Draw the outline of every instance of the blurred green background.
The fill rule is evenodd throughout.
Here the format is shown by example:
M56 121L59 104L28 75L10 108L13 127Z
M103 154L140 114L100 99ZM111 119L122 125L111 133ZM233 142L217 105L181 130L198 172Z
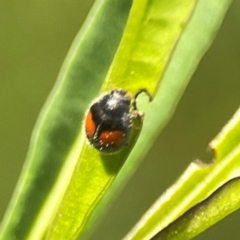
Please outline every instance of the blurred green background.
M107 215L98 231L93 235L92 239L116 240L121 238L160 194L177 179L191 161L197 158L208 161L213 157L207 150L207 145L221 129L240 105L240 2L235 0L230 8L213 45L202 60L187 89L172 119L155 144L147 157L143 162L130 182L111 210ZM16 1L2 0L0 10L0 150L0 189L1 193L0 204L0 217L2 218L12 194L26 155L32 131L40 110L53 86L64 58L93 1L76 0L68 1L59 0L25 1ZM196 238L200 240L223 239L240 240L240 230L239 226L240 212L236 212L225 219Z

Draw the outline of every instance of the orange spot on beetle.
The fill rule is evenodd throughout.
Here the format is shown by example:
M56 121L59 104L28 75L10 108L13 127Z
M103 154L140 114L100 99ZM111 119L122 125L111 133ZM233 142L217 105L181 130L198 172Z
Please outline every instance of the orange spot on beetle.
M86 119L86 123L85 125L86 129L86 133L89 138L92 138L93 137L96 130L96 126L93 120L92 119L92 113L90 112L88 112Z
M117 145L121 144L123 140L125 135L124 132L115 130L116 131L102 131L99 137L99 140L105 145L109 144L113 144Z

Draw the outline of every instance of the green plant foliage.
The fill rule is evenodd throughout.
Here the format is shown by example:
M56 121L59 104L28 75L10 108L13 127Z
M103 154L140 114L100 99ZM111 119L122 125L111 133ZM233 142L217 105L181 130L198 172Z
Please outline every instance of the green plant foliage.
M148 93L153 94L163 73L163 70L172 53L172 51L194 7L194 1L184 0L176 4L168 5L167 1L143 1L134 1L123 37L112 65L103 86L103 91L115 88L123 88L129 90L133 95L140 89L146 89ZM141 130L141 128L134 125L134 131L127 147L117 153L108 155L100 153L94 149L87 143L83 147L77 164L68 188L54 220L53 224L48 232L47 239L54 239L65 238L81 234L91 213L102 197L108 189L123 164L127 158ZM142 123L137 123L138 126Z
M240 198L239 194L240 188L240 179L238 178L232 180L221 187L208 198L202 202L198 204L188 211L182 216L160 232L156 236L151 239L156 240L173 240L186 240L191 239L199 234L225 217L229 214L239 209L240 207Z
M240 208L240 200L239 191L240 183L239 179L240 173L240 148L239 144L240 134L240 108L233 117L214 140L209 144L215 153L216 161L211 167L211 172L208 174L216 175L219 184L221 184L222 180L218 175L224 175L224 184L208 198L195 206L157 235L154 239L190 239L203 231L233 212ZM211 182L206 179L210 177L206 175L206 177L203 182Z
M174 0L170 3L166 0L161 1L157 0L150 1L142 0L134 1L132 9L130 0L98 0L95 5L84 26L76 38L60 73L58 81L42 112L34 133L26 163L14 197L2 226L1 239L43 239L74 239L78 237L84 239L94 229L96 222L101 222L101 217L109 204L117 196L149 149L157 136L171 116L193 72L202 56L212 41L216 30L219 26L228 2L227 0L213 4L214 0L199 0L194 10L196 1L190 0ZM134 128L128 146L115 154L101 154L86 142L82 124L86 110L93 99L101 91L107 91L115 88L123 88L129 90L133 96L141 89L146 89L150 95L157 95L151 103L138 104L145 114L144 122L134 121ZM199 180L202 174L198 174L195 180ZM130 7L131 12L126 26ZM182 197L182 192L176 197ZM144 97L140 95L138 101Z
M150 95L154 94L161 79L167 63L172 53L172 51L191 14L196 1L184 0L179 1L174 0L170 3L166 0L159 1L155 0L151 1L145 0L133 1L133 6L131 10L131 15L128 22L120 45L111 68L102 89L109 89L123 87L134 94L140 90L138 89L145 89Z
M79 135L82 123L86 110L93 98L97 95L111 63L121 38L126 22L131 5L130 1L108 0L110 1L97 1L84 26L77 36L66 59L61 71L56 85L42 111L34 131L25 165L13 198L2 224L0 236L1 239L41 239L60 201L68 183L77 160L82 143Z

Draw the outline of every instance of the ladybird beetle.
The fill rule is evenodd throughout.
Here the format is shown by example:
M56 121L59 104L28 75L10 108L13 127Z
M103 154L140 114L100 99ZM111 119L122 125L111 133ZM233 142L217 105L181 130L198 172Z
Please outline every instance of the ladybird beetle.
M99 98L92 104L86 116L85 127L86 135L92 146L102 152L114 152L122 148L126 144L132 129L131 110L130 110L132 98L127 91L120 89L115 89Z

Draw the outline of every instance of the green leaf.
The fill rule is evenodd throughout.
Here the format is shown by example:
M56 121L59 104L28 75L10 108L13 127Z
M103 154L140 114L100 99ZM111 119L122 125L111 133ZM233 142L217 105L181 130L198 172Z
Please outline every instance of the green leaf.
M230 121L210 144L210 146L215 152L216 161L211 168L211 173L202 181L207 181L210 175L216 174L214 181L220 180L219 185L223 181L219 175L224 175L224 184L209 197L208 198L191 209L178 219L160 232L154 239L190 239L203 231L233 212L240 208L240 198L239 193L240 183L239 179L240 175L240 108Z
M160 232L156 236L151 239L153 240L186 240L191 239L196 236L228 215L233 212L240 208L240 198L239 194L240 188L240 179L238 178L232 180L221 187L208 198L202 202L198 204L189 210L182 216Z
M156 0L151 1L145 0L137 1L133 1L133 5L131 12L122 40L109 73L102 89L107 90L114 88L123 87L134 94L135 94L141 89L145 89L151 96L155 93L160 82L167 63L172 53L172 51L192 12L196 1L190 0L172 0L170 5L168 0L164 0L160 1Z
M12 200L2 224L0 236L1 239L41 239L55 212L64 193L70 179L81 149L82 143L80 131L85 112L89 104L98 93L100 87L106 75L120 41L126 22L131 5L130 1L107 0L103 2L101 0L96 2L85 24L76 37L62 68L55 86L41 113L33 133L27 158L20 178Z

